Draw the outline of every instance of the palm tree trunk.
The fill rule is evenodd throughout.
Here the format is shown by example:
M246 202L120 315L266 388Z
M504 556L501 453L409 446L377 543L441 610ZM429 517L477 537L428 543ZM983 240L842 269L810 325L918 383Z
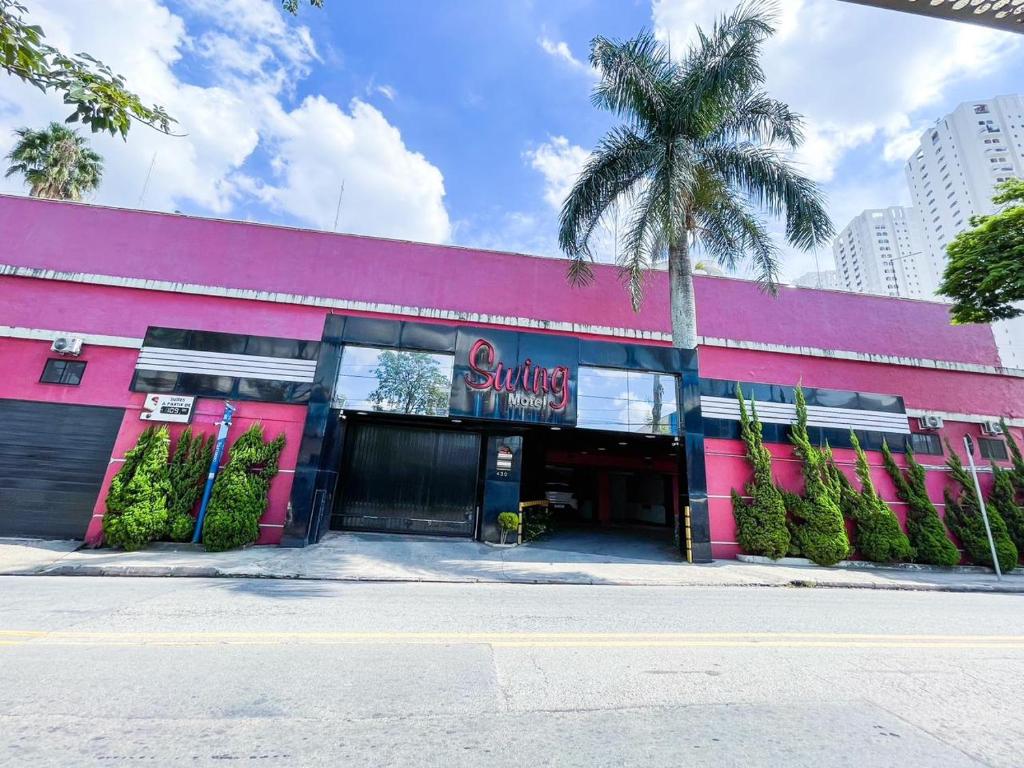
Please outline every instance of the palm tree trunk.
M680 348L694 349L697 345L696 310L692 269L688 252L688 244L684 236L681 242L669 244L669 280L673 346Z

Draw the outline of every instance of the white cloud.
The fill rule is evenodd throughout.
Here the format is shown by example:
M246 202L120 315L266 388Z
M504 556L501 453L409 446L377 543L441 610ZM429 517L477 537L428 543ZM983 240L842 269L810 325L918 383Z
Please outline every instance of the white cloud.
M765 44L764 59L768 91L805 116L806 142L794 156L804 172L824 185L833 219L839 229L863 209L906 203L907 193L902 168L926 127L948 110L950 95L957 86L986 78L1019 50L1024 38L965 24L942 22L830 0L780 0L777 35ZM707 29L716 17L735 8L735 0L653 0L652 17L655 33L661 41L670 41L674 57L682 54L697 24ZM785 271L790 277L815 268L815 255L796 251L784 245L781 231L777 238L785 257ZM869 153L865 165L847 169L841 166L858 151L878 154L878 163ZM831 247L819 249L818 260L823 270L831 264Z
M524 153L524 157L533 169L541 173L544 179L543 198L554 210L560 210L564 201L578 177L590 155L589 150L577 145L571 144L565 136L556 136Z
M273 153L277 181L257 186L259 195L267 202L315 226L329 229L333 224L341 183L345 183L338 231L366 234L385 234L390 237L443 243L450 238L451 226L444 204L443 174L420 154L407 150L399 131L374 107L358 99L352 101L348 112L321 96L307 97L296 110L278 113L274 128Z
M230 3L184 0L184 17L170 12L157 0L107 0L103 15L79 0L38 0L32 4L31 20L42 25L52 43L70 50L87 50L127 76L129 86L149 102L162 103L179 122L184 138L169 137L136 124L126 142L100 134L89 138L105 159L104 181L93 200L100 203L165 210L188 206L227 217L247 202L261 201L316 226L332 226L340 179L348 177L342 220L360 233L438 241L449 237L442 174L421 155L406 149L397 130L380 113L362 102L352 102L349 113L322 97L309 97L292 110L286 102L319 55L307 28L285 21L276 0L234 0ZM63 120L68 111L55 94L46 95L8 79L0 96L0 154L10 150L13 128ZM243 166L257 155L279 173L269 183L243 172ZM180 61L191 65L182 71L202 70L203 86L190 82L173 69ZM194 37L185 19L202 18L202 33ZM0 184L5 191L25 191L14 177Z
M808 141L799 157L818 180L829 180L845 154L881 136L890 144L885 159L901 163L907 158L896 156L909 145L908 131L940 116L926 112L940 107L951 86L989 74L1023 43L1020 37L960 23L940 23L907 15L827 0L786 0L778 4L777 35L766 43L764 61L769 91L806 116ZM692 38L695 24L707 29L716 17L734 7L734 0L653 0L652 11L655 33L663 41L671 40L674 55Z
M575 57L568 45L565 41L556 41L543 34L537 41L539 46L549 55L567 65L571 69L595 78L597 77L596 71L586 62Z

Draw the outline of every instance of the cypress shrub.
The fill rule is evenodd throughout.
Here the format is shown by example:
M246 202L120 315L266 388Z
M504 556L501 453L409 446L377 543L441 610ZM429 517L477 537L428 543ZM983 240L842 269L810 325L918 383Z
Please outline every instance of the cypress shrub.
M953 477L961 487L958 499L954 498L947 488L945 492L947 524L960 540L970 558L977 564L994 566L978 499L973 482L958 456L947 441L948 458L947 463ZM988 519L1000 567L1003 572L1011 571L1018 562L1018 551L1010 537L1004 520L997 509L987 508Z
M127 550L139 550L165 533L168 520L167 500L170 488L168 461L170 439L166 428L150 426L140 436L135 447L126 454L124 465L112 481L107 497L103 528L107 544Z
M853 517L856 523L856 547L866 560L882 563L898 562L910 559L913 553L909 539L903 532L895 515L886 503L879 497L870 474L870 468L866 456L855 434L851 430L851 441L856 453L856 472L862 488L858 493L847 480L852 499ZM846 479L841 471L835 466L836 473Z
M960 552L946 534L945 527L927 493L925 469L916 461L913 451L908 446L906 456L908 466L905 474L897 465L887 443L883 442L882 450L885 466L896 487L898 497L907 504L907 535L914 552L914 562L944 566L954 566L960 562Z
M791 557L803 557L804 555L799 543L799 530L801 523L810 513L808 509L809 503L798 494L783 490L781 491L787 514L787 529L790 535L790 543L787 555Z
M194 436L190 427L185 429L178 441L169 469L170 491L168 498L168 536L172 541L183 542L191 540L195 523L192 511L201 494L212 458L214 440L213 436Z
M770 453L763 443L762 426L757 416L756 407L751 400L751 412L748 416L742 392L737 385L737 395L740 411L741 436L746 447L746 455L754 470L753 480L746 487L746 492L752 498L750 502L745 501L735 489L731 491L734 515L737 526L737 542L745 553L779 559L787 554L790 546L790 534L787 525L787 513L782 494L772 478Z
M1000 515L1005 523L1009 537L1018 550L1018 555L1024 551L1024 510L1016 502L1016 492L1013 480L1013 473L1009 470L1005 470L992 463L992 469L994 477L994 484L989 497L989 509L994 510Z
M802 389L799 385L796 389L797 422L791 427L790 438L797 455L802 461L806 504L795 506L795 513L797 524L795 528L799 547L804 556L821 565L832 565L849 556L850 546L840 505L840 496L834 484L835 480L828 468L827 453L811 444L807 429L807 408Z
M1001 418L1000 423L1010 451L1012 462L1012 472L1011 479L1017 491L1020 501L1024 504L1024 457L1005 420Z
M267 507L270 482L277 473L279 458L285 442L284 434L269 443L265 443L261 424L255 424L234 442L231 448L228 463L217 476L204 521L202 541L208 551L221 551L241 547L256 541L259 535L259 521Z

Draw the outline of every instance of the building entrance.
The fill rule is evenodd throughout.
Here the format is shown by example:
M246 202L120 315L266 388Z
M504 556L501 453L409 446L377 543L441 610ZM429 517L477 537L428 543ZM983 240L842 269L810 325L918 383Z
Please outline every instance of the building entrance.
M678 447L672 437L610 433L587 430L534 430L524 439L522 494L523 501L546 501L551 516L553 532L584 529L596 530L615 529L623 533L632 531L646 538L673 539L680 500Z
M481 446L480 435L473 432L408 426L349 419L337 505L332 516L331 529L342 529L473 537L476 525L478 476Z

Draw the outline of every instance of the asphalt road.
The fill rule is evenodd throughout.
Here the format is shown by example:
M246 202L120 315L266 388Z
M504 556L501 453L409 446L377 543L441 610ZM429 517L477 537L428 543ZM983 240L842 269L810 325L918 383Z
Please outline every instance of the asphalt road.
M305 581L0 577L0 765L18 766L520 766L897 766L1024 766L1024 596L833 590L441 584L353 584Z

